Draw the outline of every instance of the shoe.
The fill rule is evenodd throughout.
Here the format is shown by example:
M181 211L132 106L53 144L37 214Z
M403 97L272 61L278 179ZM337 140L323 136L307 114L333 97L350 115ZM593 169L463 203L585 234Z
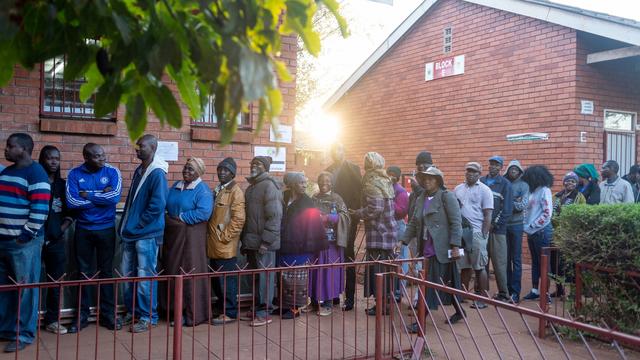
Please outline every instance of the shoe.
M300 316L300 310L296 309L289 309L282 313L282 314L281 318L286 320L287 319L294 319Z
M115 322L111 322L105 319L104 321L100 320L100 326L102 326L112 331L117 331L121 330L123 326L122 321L119 317Z
M257 316L256 318L251 321L249 325L253 327L257 327L266 325L272 323L273 320L272 319L270 316L264 317Z
M476 309L480 309L478 310L484 309L488 307L488 305L481 301L474 301L473 304L470 305L470 308Z
M68 331L66 327L62 325L57 322L53 322L53 323L48 324L45 329L51 333L63 335L67 333Z
M246 312L239 317L239 320L244 321L253 321L255 317L254 314L255 313L251 310L250 310Z
M326 306L322 306L318 312L317 311L317 315L322 317L329 316L332 314L332 307Z
M503 294L499 294L501 293L497 294L492 298L495 300L503 302L509 302L510 300L510 298Z
M548 305L552 304L552 302L551 298L549 294L547 294L547 303Z
M133 318L132 314L128 313L127 313L124 318L121 319L121 323L123 326L127 326L132 324L133 322Z
M72 334L77 333L88 326L88 323L81 323L79 327L78 328L77 324L73 324L68 327L67 333L68 333Z
M374 306L368 309L365 309L366 314L370 316L375 316L376 314L376 307L374 304ZM388 315L389 311L388 307L387 309L382 310L382 315Z
M540 295L531 291L527 294L527 295L523 297L523 300L535 300L539 299Z
M520 300L520 299L519 295L514 293L515 294L511 294L509 302L513 304L519 304Z
M134 324L130 327L129 331L133 333L140 333L149 331L150 328L157 326L156 324L151 324L150 321L146 320L139 320L138 322Z
M7 353L11 353L19 351L24 349L28 345L30 345L19 340L17 341L10 341L5 347L4 352Z
M344 305L343 303L342 311L350 311L354 309L354 302L351 300L345 300Z
M211 320L211 324L216 326L223 325L229 323L234 322L237 320L234 318L230 317L226 315L221 315Z
M303 313L314 312L318 312L319 310L319 305L317 304L312 304L298 308Z
M417 334L419 329L418 323L415 322L407 326L407 331L411 334Z
M450 324L454 324L463 319L466 317L466 314L464 313L455 312L449 319L447 323L447 321L445 321L445 324L452 323Z

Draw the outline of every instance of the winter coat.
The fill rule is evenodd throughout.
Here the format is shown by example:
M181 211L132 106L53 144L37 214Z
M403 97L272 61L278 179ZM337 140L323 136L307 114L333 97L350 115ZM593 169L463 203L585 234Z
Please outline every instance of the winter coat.
M231 181L223 188L218 192L214 203L213 212L208 222L207 241L207 257L214 259L229 259L237 256L238 246L243 227L245 223L245 196L241 188L235 181Z
M283 213L283 200L282 193L276 181L266 172L252 178L247 178L250 184L245 193L245 212L246 214L244 227L242 235L242 250L259 250L262 244L270 251L275 251L280 249L280 236L281 224Z
M321 211L315 207L314 201L307 195L303 194L302 196L291 203L287 207L283 218L281 235L282 234L279 254L307 254L320 252L328 247L327 239L323 223Z

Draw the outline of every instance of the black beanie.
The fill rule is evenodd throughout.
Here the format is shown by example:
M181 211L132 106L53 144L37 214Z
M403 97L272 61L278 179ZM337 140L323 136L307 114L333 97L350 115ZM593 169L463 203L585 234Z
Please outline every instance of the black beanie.
M261 162L264 166L267 172L268 171L270 170L270 166L272 162L272 158L269 156L257 156L252 160L256 160Z
M417 165L421 164L426 163L430 165L433 165L432 156L431 158L431 153L427 151L422 151L417 155L415 163Z
M387 168L387 173L389 173L393 174L396 178L400 179L401 177L401 170L399 167L395 166L391 166Z
M237 167L236 163L233 158L229 157L227 157L218 164L217 168L221 167L226 169L230 171L234 176L236 175Z

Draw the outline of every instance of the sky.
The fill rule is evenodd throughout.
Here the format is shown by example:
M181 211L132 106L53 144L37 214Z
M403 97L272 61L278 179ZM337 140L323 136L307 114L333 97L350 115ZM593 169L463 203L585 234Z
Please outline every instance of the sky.
M318 123L323 123L330 128L317 137L335 138L339 129L339 119L326 118L322 110L322 105L340 86L414 9L425 0L391 0L393 5L367 0L341 0L341 12L348 22L351 35L345 39L338 34L323 39L321 53L316 60L316 66L314 71L318 84L317 93L304 109L298 109L296 124L297 129L303 131L320 131ZM640 0L553 0L554 2L640 21Z

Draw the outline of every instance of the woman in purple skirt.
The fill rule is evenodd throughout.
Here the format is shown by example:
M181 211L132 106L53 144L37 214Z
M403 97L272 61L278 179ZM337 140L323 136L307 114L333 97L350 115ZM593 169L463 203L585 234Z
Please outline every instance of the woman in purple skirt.
M346 246L350 221L347 208L342 198L332 191L332 173L324 172L318 176L319 193L314 196L315 205L321 212L329 245L327 249L320 251L317 255L317 264L331 264L344 262L344 250ZM331 315L333 303L340 304L339 298L344 289L344 270L341 266L314 270L310 273L310 284L309 288L312 305L319 307L317 315L324 316Z

